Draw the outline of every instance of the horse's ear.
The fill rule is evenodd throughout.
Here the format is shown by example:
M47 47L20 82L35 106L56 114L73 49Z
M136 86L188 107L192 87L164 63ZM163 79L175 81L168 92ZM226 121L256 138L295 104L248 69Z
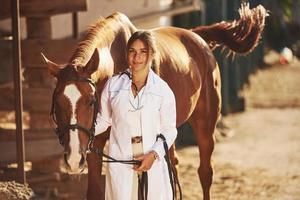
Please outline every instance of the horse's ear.
M89 61L86 65L84 69L85 71L86 72L91 75L93 73L98 69L99 64L100 60L100 56L99 52L97 48L95 48L95 50Z
M55 63L49 60L45 57L43 53L41 53L42 58L45 63L47 64L49 72L50 72L50 74L56 77L58 77L58 75L61 69L58 64Z

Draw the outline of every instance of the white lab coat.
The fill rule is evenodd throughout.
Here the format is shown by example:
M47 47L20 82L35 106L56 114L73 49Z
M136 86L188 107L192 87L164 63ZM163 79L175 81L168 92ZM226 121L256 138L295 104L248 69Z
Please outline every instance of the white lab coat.
M176 122L176 107L174 94L165 81L163 80L151 70L150 70L141 100L142 109L141 110L141 122L143 142L143 147L144 153L154 150L158 153L159 159L154 162L150 170L148 170L148 200L172 200L172 191L166 163L164 157L165 153L162 140L160 139L156 140L156 136L161 133L165 136L168 146L172 145L177 135ZM103 90L101 98L101 108L97 118L96 134L102 133L111 125L109 148L109 155L117 159L132 159L132 148L131 139L132 135L128 132L129 122L127 118L127 114L132 108L128 100L132 81L126 74L111 77L107 82ZM133 172L132 166L118 163L109 163L106 175L106 181L105 200L130 200L132 188Z

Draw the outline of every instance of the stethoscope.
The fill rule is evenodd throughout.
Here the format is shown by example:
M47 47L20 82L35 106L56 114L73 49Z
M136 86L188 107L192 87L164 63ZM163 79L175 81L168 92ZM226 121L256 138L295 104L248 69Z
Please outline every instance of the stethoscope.
M133 109L131 110L132 109L128 110L131 112L135 112L141 110L143 107L143 105L141 105L141 97L142 97L144 93L144 89L141 95L139 95L138 89L135 83L133 82L132 81L132 86L133 86L136 93L137 99L138 103L137 101L137 106L134 105L130 100L129 98L129 102ZM127 70L125 71L124 71L118 76L122 76L124 74L128 76L131 81L132 79L132 77L129 71Z

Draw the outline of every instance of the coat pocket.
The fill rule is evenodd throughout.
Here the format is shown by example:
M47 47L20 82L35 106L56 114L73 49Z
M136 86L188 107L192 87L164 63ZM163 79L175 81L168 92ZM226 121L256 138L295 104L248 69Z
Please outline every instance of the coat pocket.
M161 106L162 100L162 96L160 95L158 95L154 93L148 93L148 97L147 101L149 105L147 106L151 107L151 110L155 112L152 113L156 113L159 112Z

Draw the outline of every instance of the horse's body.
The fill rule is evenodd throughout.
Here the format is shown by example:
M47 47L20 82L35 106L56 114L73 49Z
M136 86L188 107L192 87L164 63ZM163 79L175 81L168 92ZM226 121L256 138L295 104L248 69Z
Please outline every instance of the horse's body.
M207 43L214 42L222 43L222 39L209 33L212 29L208 27L192 31L171 27L164 27L150 30L156 38L158 51L155 70L169 85L176 96L177 122L177 127L188 121L192 124L200 152L200 165L198 171L203 191L204 200L210 199L209 191L212 183L213 170L211 164L211 157L214 147L213 133L221 110L221 100L220 89L221 85L219 69L215 59ZM100 95L107 79L114 74L124 71L128 67L126 63L125 46L128 39L136 29L124 14L117 13L94 25L75 51L67 66L60 70L54 63L47 60L51 73L58 78L56 97L61 98L57 104L61 104L55 113L57 120L64 121L57 126L65 126L73 120L85 127L91 127L92 121L92 109L86 106L83 100L88 91L92 91L86 83L74 81L73 77L91 77L97 84L97 90ZM244 23L245 17L238 22L214 25L215 33L227 33L227 39L234 41L234 47L243 46L244 53L253 49L257 42L263 27L265 15L255 22L254 17L250 16L253 21L252 28L256 28L256 34L251 34L250 23ZM92 153L87 155L88 171L88 186L87 199L98 199L104 191L100 191L100 183L101 168L100 159L98 155ZM70 136L66 137L66 141L73 141L74 132L78 134L80 148L76 149L85 157L84 152L87 145L87 138L82 130L70 130ZM79 160L74 161L77 157L72 155L68 149L74 146L64 144L67 153L66 162L70 164L69 171L77 172L80 167ZM72 84L75 85L81 96L75 106L71 103L73 97L69 97L66 88ZM94 145L103 149L108 136L108 133L97 135ZM171 152L173 163L178 162L173 151ZM198 35L202 34L209 38L206 42ZM242 44L247 40L252 40L251 44ZM252 13L259 12L266 12L261 8ZM241 24L250 30L241 29ZM73 113L67 107L73 108ZM226 46L230 47L230 40ZM247 39L247 33L251 36ZM80 110L80 106L86 107ZM240 44L236 41L240 40ZM69 98L71 101L65 100Z

